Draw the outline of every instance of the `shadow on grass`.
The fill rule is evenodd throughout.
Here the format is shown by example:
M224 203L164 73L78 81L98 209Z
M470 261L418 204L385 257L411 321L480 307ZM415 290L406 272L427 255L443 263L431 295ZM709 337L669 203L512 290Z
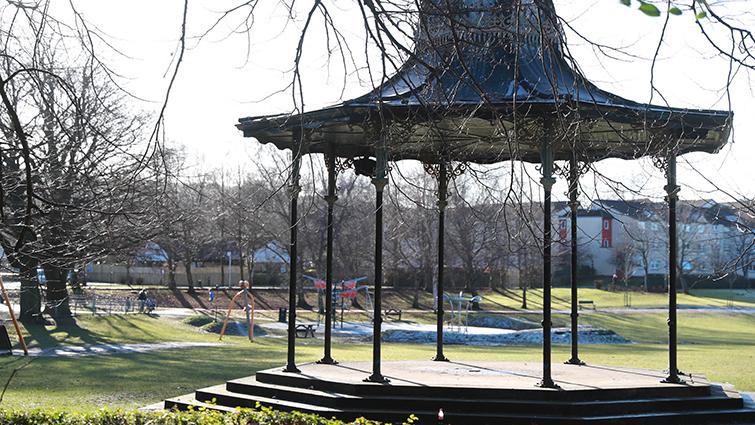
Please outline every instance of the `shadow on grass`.
M31 347L47 348L60 346L64 344L69 344L71 339L79 340L85 344L95 344L108 342L106 339L79 326L77 322L73 321L72 323L50 327L36 323L24 322L23 325L26 331L26 343Z

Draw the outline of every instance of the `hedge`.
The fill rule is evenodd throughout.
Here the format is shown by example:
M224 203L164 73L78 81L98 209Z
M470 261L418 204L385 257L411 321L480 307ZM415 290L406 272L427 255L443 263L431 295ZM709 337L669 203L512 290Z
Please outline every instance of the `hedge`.
M80 413L56 410L39 409L35 410L12 410L0 409L0 425L187 425L344 425L348 424L361 425L379 425L381 423L361 418L351 422L344 422L333 418L329 419L312 414L306 414L298 412L282 412L264 407L256 409L238 409L231 413L224 413L202 408L185 412L169 411L161 411L151 412L116 410L106 408L90 413ZM415 417L409 417L405 423L410 424L415 421Z

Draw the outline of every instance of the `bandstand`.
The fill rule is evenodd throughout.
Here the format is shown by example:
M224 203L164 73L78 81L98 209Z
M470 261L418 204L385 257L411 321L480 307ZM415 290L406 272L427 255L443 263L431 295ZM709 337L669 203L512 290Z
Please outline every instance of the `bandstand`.
M414 53L396 74L370 93L336 106L296 115L259 116L240 119L237 127L247 136L292 152L289 181L290 209L290 259L287 365L166 401L167 408L205 405L220 410L241 406L254 407L257 402L280 409L310 412L347 419L361 416L399 422L414 413L422 423L434 423L441 408L446 423L564 424L579 423L686 423L755 423L755 414L732 388L710 383L701 377L686 378L677 365L676 285L669 285L668 324L668 363L666 372L587 365L579 356L578 335L576 214L578 180L586 165L607 158L636 159L649 156L665 175L668 207L669 277L675 283L677 271L676 202L679 189L676 180L676 156L690 152L717 152L728 140L732 116L729 111L695 110L637 103L601 90L579 74L566 58L564 38L551 0L423 0L420 6ZM543 342L542 363L460 362L445 357L443 340L444 304L438 302L436 347L432 361L381 361L383 214L383 193L388 183L388 161L419 160L438 182L437 294L444 294L444 212L449 181L470 163L489 164L505 161L522 161L539 164L543 194ZM352 167L357 174L370 177L375 189L375 255L373 361L337 363L332 353L333 227L337 173ZM315 363L297 364L296 352L297 239L299 172L303 155L323 154L328 171L325 329L322 359ZM571 214L571 358L553 360L551 354L551 193L557 160L568 181Z

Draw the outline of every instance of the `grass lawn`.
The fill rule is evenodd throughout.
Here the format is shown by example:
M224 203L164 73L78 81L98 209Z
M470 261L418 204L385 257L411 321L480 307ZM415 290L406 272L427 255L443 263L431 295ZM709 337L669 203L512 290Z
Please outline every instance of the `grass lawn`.
M137 354L64 358L36 358L8 357L0 359L0 383L4 384L15 370L15 374L3 395L0 407L24 408L46 406L80 410L95 410L104 406L137 407L156 402L168 397L187 393L199 387L217 384L229 379L253 374L256 370L283 365L285 358L285 338L259 338L253 345L242 337L225 337L226 346L168 350ZM703 313L680 312L680 338L679 365L686 372L704 373L713 380L733 383L741 390L755 391L755 315L736 313ZM217 335L202 333L187 325L173 320L153 318L142 315L81 317L77 327L63 329L54 327L29 329L33 345L44 346L74 343L184 341L217 341ZM596 313L582 316L584 323L611 329L637 343L626 345L584 345L581 350L581 358L589 363L661 369L667 365L665 314L659 313L642 313L615 315ZM447 346L446 354L453 360L499 360L540 361L541 347L477 347ZM434 353L434 345L384 344L384 360L429 359ZM335 343L334 354L337 360L370 360L372 346L368 343ZM322 354L321 339L300 341L296 351L301 362L318 360ZM569 346L557 345L554 349L554 362L569 358ZM554 318L557 325L566 323L569 316L559 315Z
M726 307L730 297L734 300L734 307L742 307L755 308L755 291L735 290L696 290L688 294L678 293L678 306L703 307ZM506 309L520 309L522 304L522 290L505 291L483 292L483 309L491 310ZM579 288L579 300L592 300L598 309L615 308L624 308L624 292L613 292L591 288ZM650 293L632 292L632 308L660 308L668 305L668 295L664 293ZM552 288L553 309L566 309L570 308L571 297L569 288ZM528 309L542 309L542 289L533 289L527 291Z

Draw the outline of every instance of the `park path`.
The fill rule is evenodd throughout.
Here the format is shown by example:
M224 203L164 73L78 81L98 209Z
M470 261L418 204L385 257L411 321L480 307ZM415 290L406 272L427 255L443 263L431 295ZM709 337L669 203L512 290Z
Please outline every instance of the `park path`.
M668 312L667 307L655 307L651 308L610 308L588 309L580 310L580 314L610 313L615 314L656 313ZM683 312L716 313L724 313L737 314L746 313L755 314L755 308L745 307L733 307L735 308L717 307L679 306L678 311ZM161 316L184 317L200 313L213 314L213 310L172 307L168 308L158 308L153 312ZM543 310L510 310L487 309L479 311L482 313L505 314L511 315L524 314L541 314ZM402 313L432 313L432 310L420 309L406 309ZM256 310L256 312L272 316L278 314L277 310ZM570 314L570 310L564 309L555 309L552 314ZM222 310L217 309L219 315L225 314ZM351 314L362 310L350 310Z

